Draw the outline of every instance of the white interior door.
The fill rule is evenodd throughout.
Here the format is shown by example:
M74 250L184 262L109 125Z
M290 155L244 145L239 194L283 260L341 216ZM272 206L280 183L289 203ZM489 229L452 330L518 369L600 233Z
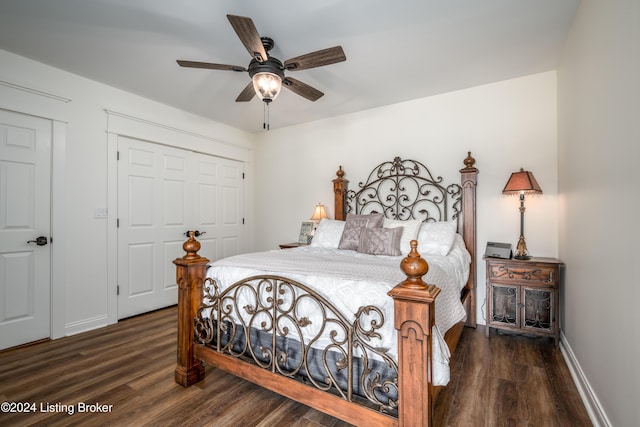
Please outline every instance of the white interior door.
M207 233L199 238L204 245L200 253L211 258L219 254L238 253L242 248L242 163L119 136L118 145L119 158L118 165L118 319L177 304L177 289L173 260L184 255L182 248L187 230L196 230Z
M51 224L50 214L51 133L52 124L48 120L11 112L0 110L0 349L6 348L50 337L51 284L50 262L51 256L49 243Z

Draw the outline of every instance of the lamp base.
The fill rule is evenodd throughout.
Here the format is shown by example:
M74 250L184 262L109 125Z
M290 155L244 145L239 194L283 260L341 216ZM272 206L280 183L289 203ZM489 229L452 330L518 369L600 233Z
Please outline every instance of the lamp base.
M516 252L513 257L514 259L523 260L527 260L531 259L531 257L528 253L524 236L520 235L517 245L517 249Z

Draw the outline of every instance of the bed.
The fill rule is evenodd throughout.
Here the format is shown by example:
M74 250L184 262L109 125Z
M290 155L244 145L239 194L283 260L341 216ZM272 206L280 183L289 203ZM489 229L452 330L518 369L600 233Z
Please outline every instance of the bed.
M420 162L396 158L375 167L366 179L351 191L341 166L333 183L335 199L335 220L322 220L310 246L234 257L213 263L197 254L200 247L193 231L183 246L187 255L175 260L179 290L178 351L175 380L187 387L203 379L205 362L355 425L433 425L432 404L441 383L446 383L446 358L454 349L464 326L475 327L476 258L475 253L475 190L478 172L469 152L461 172L461 183L445 185ZM449 249L439 254L440 246L424 246L440 239L439 233L453 224L455 237ZM419 247L426 249L431 265L418 252ZM452 273L448 264L460 265L461 272Z

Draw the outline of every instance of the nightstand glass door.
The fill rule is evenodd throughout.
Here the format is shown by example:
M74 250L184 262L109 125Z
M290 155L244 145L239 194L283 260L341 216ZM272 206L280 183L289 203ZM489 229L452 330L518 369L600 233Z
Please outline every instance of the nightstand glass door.
M514 286L510 286L492 285L492 304L491 323L495 323L511 325L519 325L518 294L518 287Z
M524 310L523 317L524 321L522 327L525 329L533 329L538 330L551 331L553 322L552 311L554 304L552 291L547 289L538 289L523 287L523 292Z

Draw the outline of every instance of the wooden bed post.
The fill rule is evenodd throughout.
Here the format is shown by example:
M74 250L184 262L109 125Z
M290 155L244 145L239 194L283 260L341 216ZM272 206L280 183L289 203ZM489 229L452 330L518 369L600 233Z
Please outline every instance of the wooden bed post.
M346 197L348 189L348 185L349 181L346 179L344 179L345 172L343 171L342 166L339 166L339 170L336 172L337 178L332 181L334 185L334 201L335 211L334 216L336 220L345 220L347 212L346 205Z
M467 311L468 314L466 322L466 326L476 328L476 270L477 266L476 261L476 190L478 169L474 167L475 159L471 156L471 152L468 152L468 157L464 160L465 168L460 170L461 176L463 216L462 234L468 251L471 256L471 260L469 276L466 286L469 292L469 297Z
M420 426L433 426L431 353L432 349L431 338L431 329L435 322L435 300L441 289L423 282L422 277L428 272L428 264L417 252L418 241L411 240L411 253L401 261L401 268L408 278L387 293L394 299L394 326L398 333L398 423L399 427Z
M199 256L197 252L201 246L199 242L194 239L194 232L189 230L189 238L183 245L186 255L173 261L176 266L176 280L179 288L178 305L178 340L177 363L175 371L175 381L186 388L204 378L204 366L201 361L194 359L194 320L201 303L203 287L208 259Z

